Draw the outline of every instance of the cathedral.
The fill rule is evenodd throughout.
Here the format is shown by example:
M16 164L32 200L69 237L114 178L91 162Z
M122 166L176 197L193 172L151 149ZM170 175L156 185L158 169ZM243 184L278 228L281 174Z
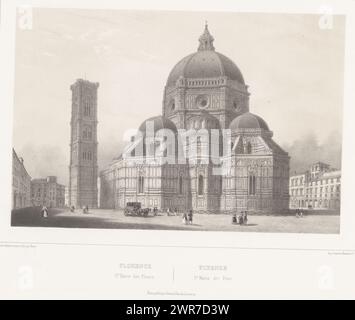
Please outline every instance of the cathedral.
M163 95L162 115L153 117L143 122L123 153L112 161L108 167L100 172L100 208L123 209L128 202L140 202L143 207L163 209L192 210L203 213L233 212L246 210L251 213L281 212L289 207L288 185L289 181L289 155L272 139L273 134L265 121L260 117L249 112L249 91L241 72L232 60L215 50L213 37L206 26L203 33L200 37L197 51L186 56L175 65L168 76Z

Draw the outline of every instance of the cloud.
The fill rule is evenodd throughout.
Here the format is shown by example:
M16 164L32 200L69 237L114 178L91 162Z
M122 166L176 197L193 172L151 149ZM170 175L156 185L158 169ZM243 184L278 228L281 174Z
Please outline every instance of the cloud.
M314 133L310 132L302 136L291 144L285 145L283 147L289 154L291 158L291 173L298 172L303 172L309 169L310 165L318 161L321 161L329 164L335 168L341 168L342 140L341 134L337 131L333 131L323 143L319 143Z
M99 170L105 169L111 163L114 158L118 157L121 153L125 144L125 143L116 137L111 136L109 139L106 139L99 144L98 153L98 162Z
M57 146L49 145L36 145L32 143L28 143L21 148L15 151L24 159L26 169L32 178L44 178L48 176L57 176L60 183L67 184L69 171L68 167L69 163L69 152L66 152Z

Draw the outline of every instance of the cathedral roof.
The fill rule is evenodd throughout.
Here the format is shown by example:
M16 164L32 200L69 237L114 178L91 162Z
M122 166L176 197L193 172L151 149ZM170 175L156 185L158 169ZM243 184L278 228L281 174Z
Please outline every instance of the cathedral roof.
M245 84L242 73L232 60L220 53L216 52L213 43L214 39L209 32L207 24L206 24L204 32L200 37L198 51L187 56L177 63L170 73L167 82L167 86L171 86L175 85L177 80L181 77L193 79L226 77L231 80L235 80L242 84Z
M150 118L146 120L140 125L139 130L139 132L140 130L144 136L146 132L146 131L153 127L154 129L154 133L162 129L169 129L176 133L177 131L176 125L170 120L168 118L161 116L156 116ZM150 124L147 126L148 122Z
M231 123L229 127L232 131L235 131L247 129L262 129L268 131L269 131L269 128L266 122L260 117L251 113L247 112L235 118Z

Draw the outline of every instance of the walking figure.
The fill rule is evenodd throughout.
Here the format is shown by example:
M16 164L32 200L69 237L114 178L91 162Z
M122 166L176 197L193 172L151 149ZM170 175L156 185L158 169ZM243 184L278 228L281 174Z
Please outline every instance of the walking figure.
M183 219L182 220L183 224L187 225L188 223L188 217L186 211L183 215Z
M247 225L248 221L248 215L247 211L244 211L243 219L243 223Z
M188 216L189 220L189 224L192 224L193 222L193 211L190 209Z
M41 211L41 213L43 218L47 218L48 216L48 209L44 204Z
M242 211L238 218L240 226L241 225L243 225L244 221L244 217L243 216L244 212Z
M237 217L236 213L234 213L232 219L232 224L237 224Z
M296 218L299 218L300 216L300 209L296 209Z

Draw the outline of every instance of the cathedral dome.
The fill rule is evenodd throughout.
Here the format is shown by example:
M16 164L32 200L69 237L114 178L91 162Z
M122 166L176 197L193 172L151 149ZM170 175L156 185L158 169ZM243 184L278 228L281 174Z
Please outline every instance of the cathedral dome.
M232 121L229 127L232 131L236 131L248 129L252 129L269 131L269 128L266 122L260 117L251 113L247 112L239 116Z
M180 77L192 79L227 77L228 79L237 81L242 84L245 85L244 79L242 73L232 60L220 53L216 52L213 43L214 39L209 32L207 25L206 24L204 32L199 39L200 45L197 52L194 53L187 56L177 63L170 73L167 82L167 86L174 86Z
M140 125L139 129L142 133L144 135L146 134L146 130L149 130L150 128L154 128L154 133L162 129L168 129L174 132L175 133L177 133L177 129L175 124L170 120L169 119L162 116L155 116L157 117L152 117L146 120Z

